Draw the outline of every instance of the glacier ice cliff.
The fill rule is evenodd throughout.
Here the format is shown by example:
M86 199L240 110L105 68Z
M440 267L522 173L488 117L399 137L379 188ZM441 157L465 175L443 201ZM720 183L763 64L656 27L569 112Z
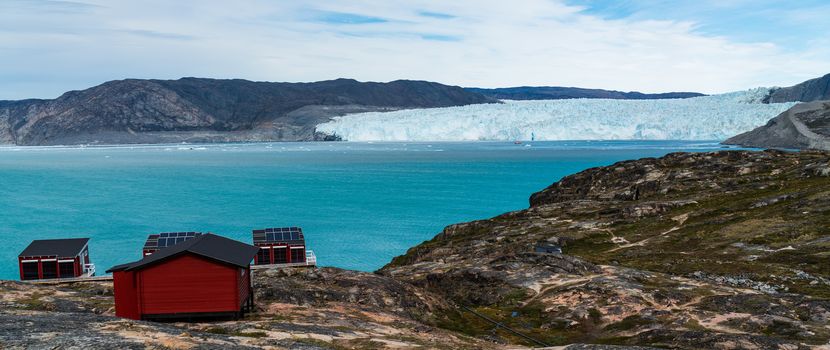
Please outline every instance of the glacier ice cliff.
M771 89L759 88L750 90L724 94L683 99L645 100L619 100L585 99L521 101L506 101L502 104L481 104L456 107L421 109L353 114L334 118L329 122L317 125L317 131L351 141L463 141L488 140L615 140L721 140L763 125L771 118L790 108L794 103L763 104Z

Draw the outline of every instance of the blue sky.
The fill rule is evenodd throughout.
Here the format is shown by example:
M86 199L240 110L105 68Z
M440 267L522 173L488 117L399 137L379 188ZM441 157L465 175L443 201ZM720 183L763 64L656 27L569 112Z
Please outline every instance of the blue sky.
M608 0L567 1L571 5L586 7L582 13L599 16L606 19L662 20L695 22L695 32L705 35L726 36L733 40L747 42L771 42L791 50L804 49L809 42L808 38L830 35L830 27L825 23L830 13L830 0L806 0L784 1L762 0L723 0L719 1L705 0L695 1L625 0L612 1Z
M53 98L68 90L87 88L109 80L128 78L174 79L185 76L249 79L263 81L311 81L344 77L368 81L420 79L464 86L496 87L526 85L556 85L652 92L675 91L725 92L761 86L786 86L830 72L830 26L825 25L830 12L829 1L712 0L684 1L632 0L501 0L451 1L427 0L394 1L368 0L337 1L201 0L156 0L134 1L108 0L0 0L0 99Z

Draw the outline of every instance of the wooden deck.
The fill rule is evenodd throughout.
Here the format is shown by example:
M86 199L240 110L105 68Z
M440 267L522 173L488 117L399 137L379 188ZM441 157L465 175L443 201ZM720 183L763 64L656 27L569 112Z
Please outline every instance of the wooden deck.
M72 278L57 279L35 280L30 280L22 281L23 283L38 284L60 284L82 282L112 281L113 277L110 275L103 276L82 277Z
M306 250L306 262L298 263L284 263L278 264L256 265L251 265L252 270L261 269L281 268L300 267L316 267L316 257L315 253L311 250Z
M285 263L283 264L279 264L257 265L251 265L251 269L253 270L262 269L283 268L300 267L312 267L316 266L315 264L303 263Z

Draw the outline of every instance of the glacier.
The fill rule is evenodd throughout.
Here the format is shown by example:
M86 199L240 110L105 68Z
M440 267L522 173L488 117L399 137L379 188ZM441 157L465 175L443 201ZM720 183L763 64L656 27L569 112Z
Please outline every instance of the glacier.
M362 113L337 117L316 127L317 131L349 141L456 141L571 140L722 140L765 124L770 120L796 103L763 104L763 100L770 92L770 88L758 88L745 91L683 99L645 100L573 99L564 100L504 101L500 104L482 104L453 107Z

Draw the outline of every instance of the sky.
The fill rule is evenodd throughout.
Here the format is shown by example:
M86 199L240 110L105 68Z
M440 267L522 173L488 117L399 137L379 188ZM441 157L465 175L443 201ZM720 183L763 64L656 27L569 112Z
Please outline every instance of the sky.
M651 0L454 0L349 0L278 1L262 0L146 0L138 1L102 0L0 0L0 99L54 98L66 91L83 89L111 80L130 78L176 79L182 77L239 78L260 81L314 81L348 77L363 81L426 80L469 87L548 86L571 86L647 92L688 91L718 93L764 86L787 86L830 73L830 1L712 0L665 1Z

